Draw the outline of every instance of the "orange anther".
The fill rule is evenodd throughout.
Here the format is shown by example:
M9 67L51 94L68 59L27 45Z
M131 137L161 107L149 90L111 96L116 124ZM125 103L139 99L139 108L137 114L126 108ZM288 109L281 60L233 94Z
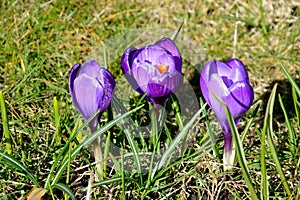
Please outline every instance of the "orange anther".
M160 65L158 65L157 68L160 73L161 74L162 74L168 71L168 67L166 65L162 64Z

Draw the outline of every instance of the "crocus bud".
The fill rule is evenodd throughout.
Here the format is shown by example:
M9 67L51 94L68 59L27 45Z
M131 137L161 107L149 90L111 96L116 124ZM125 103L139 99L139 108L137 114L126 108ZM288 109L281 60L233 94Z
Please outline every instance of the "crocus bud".
M121 66L124 74L131 85L136 91L142 94L146 93L146 97L152 104L157 105L155 104L163 105L166 103L170 95L178 90L181 85L183 80L182 67L182 61L180 53L176 46L172 40L168 38L162 38L154 44L137 49L133 47L126 49L122 57L121 62Z
M231 143L232 137L229 125L226 118L226 114L224 109L222 105L214 96L215 95L223 101L228 107L237 125L241 118L248 110L253 102L254 96L253 88L250 86L248 75L245 67L241 61L235 58L234 58L224 63L213 60L206 63L202 70L200 77L200 85L202 92L204 98L214 112L218 121L218 122L222 129L224 134L224 153L230 152L231 148Z
M115 86L115 81L113 77L109 71L99 65L95 60L91 60L86 63L82 66L79 64L75 64L70 71L69 80L69 89L74 105L79 111L83 116L85 120L89 119L94 113L100 109L100 113L91 121L89 125L93 133L96 129L98 122L98 118L100 114L108 108L112 99Z

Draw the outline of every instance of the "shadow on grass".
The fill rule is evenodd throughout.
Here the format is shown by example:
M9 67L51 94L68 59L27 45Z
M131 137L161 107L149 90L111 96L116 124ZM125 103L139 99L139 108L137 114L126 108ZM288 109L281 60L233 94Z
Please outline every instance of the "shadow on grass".
M295 118L296 116L294 101L292 94L292 86L289 81L286 79L284 80L277 80L272 82L269 87L267 92L259 98L263 101L263 108L262 113L265 113L266 111L267 104L271 93L271 91L276 83L277 83L277 89L276 94L273 111L273 122L277 122L272 124L274 129L274 130L278 129L278 124L284 124L285 122L284 114L279 102L279 93L281 97L281 98L289 119ZM295 81L299 86L300 84L300 79L295 79Z

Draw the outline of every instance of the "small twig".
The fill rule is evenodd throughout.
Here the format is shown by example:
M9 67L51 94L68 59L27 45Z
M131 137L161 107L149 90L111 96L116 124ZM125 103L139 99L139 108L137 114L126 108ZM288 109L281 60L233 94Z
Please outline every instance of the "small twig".
M92 187L94 180L94 174L91 168L90 178L88 184L86 196L86 200L90 200L91 199Z

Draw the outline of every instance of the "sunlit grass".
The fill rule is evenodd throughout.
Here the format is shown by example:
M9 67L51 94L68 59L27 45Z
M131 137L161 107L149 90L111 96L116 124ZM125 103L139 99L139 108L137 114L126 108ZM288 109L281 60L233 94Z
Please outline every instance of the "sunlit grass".
M42 2L30 1L9 1L5 0L0 3L0 90L1 94L0 159L0 199L17 199L27 194L34 187L45 188L51 199L79 199L86 198L91 172L96 166L88 144L97 136L109 131L110 139L117 147L124 148L124 152L117 157L107 152L106 179L94 183L90 189L92 199L119 199L123 198L166 199L251 199L251 192L255 192L259 199L296 199L300 197L300 155L298 142L300 138L300 95L299 88L300 64L299 55L300 37L299 4L292 0L279 3L271 0L245 3L241 2L232 3L225 1L132 1L46 1ZM241 59L248 69L251 83L255 91L255 103L241 122L237 130L241 134L240 145L245 157L238 157L232 172L224 172L222 164L222 135L210 109L204 110L204 103L200 100L198 117L187 127L189 131L185 139L186 125L176 98L172 98L167 106L168 114L159 148L149 145L149 140L131 136L130 130L117 125L117 121L128 120L124 115L112 119L110 111L104 113L101 119L101 127L95 135L89 135L77 112L72 105L67 86L68 72L71 66L77 62L84 63L94 49L109 39L129 29L150 27L167 28L175 31L183 20L183 26L179 34L188 36L188 40L193 41L189 49L180 49L184 59L184 73L199 98L200 94L198 71L208 59L229 60L235 50L237 58ZM147 123L148 106L143 96L131 96L129 102L132 120L137 123ZM168 156L178 155L172 151L179 142L175 138L189 141L189 145L182 155L170 161ZM154 156L139 156L139 152L156 151L164 147L170 147L161 162L157 162ZM118 63L119 57L104 63L118 81L121 73ZM243 174L243 164L244 160L254 189L247 186L247 180ZM143 159L149 159L149 172L141 173ZM133 170L124 170L128 161L132 162ZM114 55L124 50L119 48L116 52L106 52L106 56ZM234 37L235 27L237 27L237 40L234 46ZM205 57L198 52L199 48L206 53ZM277 82L277 90L270 93ZM273 102L272 106L267 106L268 101Z

